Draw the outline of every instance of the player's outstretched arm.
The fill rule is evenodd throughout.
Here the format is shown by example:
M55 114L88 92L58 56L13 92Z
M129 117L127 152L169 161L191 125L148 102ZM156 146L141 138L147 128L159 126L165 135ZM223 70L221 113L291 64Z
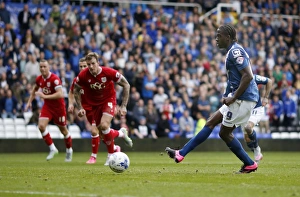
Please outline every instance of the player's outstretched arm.
M124 76L122 76L120 82L119 80L118 85L122 86L123 87L122 102L120 108L120 115L122 116L126 115L127 112L126 107L129 99L130 89L130 85L127 80Z
M272 90L273 82L270 78L266 78L268 79L268 81L266 85L265 93L262 100L262 106L264 106L268 104L268 100L271 90Z
M78 107L79 110L82 109L81 100L80 89L81 91L81 86L79 86L79 85L75 83L74 86L73 92L74 98Z
M75 98L74 97L73 91L70 90L68 94L68 112L73 113L74 109Z
M39 88L40 87L35 84L32 90L29 98L27 103L25 107L25 111L27 111L31 106L32 101L35 97L35 92L38 91Z

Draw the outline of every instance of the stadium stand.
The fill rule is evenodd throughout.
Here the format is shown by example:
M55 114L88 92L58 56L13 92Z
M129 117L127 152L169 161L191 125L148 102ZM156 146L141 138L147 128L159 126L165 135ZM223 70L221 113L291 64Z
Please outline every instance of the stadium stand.
M260 138L300 138L300 68L300 22L299 11L300 7L296 0L270 1L235 1L225 0L213 1L208 5L205 1L195 0L186 2L199 3L200 7L187 7L94 2L79 1L70 3L61 1L57 4L41 4L28 1L29 12L27 20L23 15L26 4L13 1L1 1L0 10L0 138L42 138L36 127L39 110L43 103L40 98L36 98L31 111L25 112L24 108L37 73L37 62L41 59L47 59L52 66L51 71L60 76L66 97L71 82L78 72L78 59L91 50L102 55L101 64L117 69L127 78L131 85L131 100L128 106L127 124L132 131L138 123L132 116L134 107L139 99L143 99L146 105L151 102L159 86L163 87L174 108L173 116L179 117L184 108L188 108L196 124L198 120L196 114L200 112L206 115L199 105L206 103L212 107L207 113L213 112L221 105L220 101L224 88L224 82L226 74L222 60L223 52L216 49L214 34L217 22L234 24L239 32L238 38L251 57L254 73L267 76L275 82L269 104L266 110L266 118L271 127L257 133ZM90 126L86 121L77 117L76 113L68 115L69 130L74 138L79 138L90 130ZM200 87L206 85L208 90L205 102L200 99ZM62 138L55 125L50 125L49 129L54 138ZM175 106L179 97L183 100L182 106ZM210 137L218 138L218 127ZM7 96L8 89L12 91L13 95L12 99ZM118 102L122 90L117 88ZM290 100L286 98L287 90L291 92ZM279 95L279 101L274 101L273 95ZM243 137L239 129L235 135ZM165 110L157 108L158 115ZM5 109L15 109L8 114ZM275 121L279 114L278 125ZM116 122L120 121L116 116ZM13 105L16 100L17 104Z

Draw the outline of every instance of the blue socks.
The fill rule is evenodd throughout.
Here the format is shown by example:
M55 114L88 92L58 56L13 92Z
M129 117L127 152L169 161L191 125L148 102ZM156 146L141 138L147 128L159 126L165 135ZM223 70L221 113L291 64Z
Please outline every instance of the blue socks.
M179 154L182 156L185 156L197 146L204 142L209 136L212 132L212 128L211 130L208 126L204 126L202 130L195 136L192 139L187 142L181 150L179 150Z
M248 136L251 141L252 142L248 142L247 145L253 152L253 149L258 147L258 141L256 137L256 133L254 129L251 135L248 135Z
M246 165L253 165L254 163L245 151L242 146L238 139L235 136L234 139L229 143L227 145L232 152Z

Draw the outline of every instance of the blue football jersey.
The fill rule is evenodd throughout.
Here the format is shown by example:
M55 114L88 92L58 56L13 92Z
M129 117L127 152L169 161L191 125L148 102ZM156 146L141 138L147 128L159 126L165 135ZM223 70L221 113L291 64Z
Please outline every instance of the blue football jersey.
M265 77L260 75L254 75L254 77L255 83L259 85L260 84L266 85L268 82L268 78ZM260 100L260 96L259 94L259 98L257 103L255 107L256 108L262 106L261 99Z
M247 66L251 66L249 56L240 44L234 43L230 48L226 55L225 64L227 72L228 84L227 88L228 87L227 91L228 91L234 94L234 93L238 88L240 84L241 78L242 76L239 71L247 67ZM259 98L258 88L253 76L253 78L248 87L242 95L238 98L237 99L257 102Z

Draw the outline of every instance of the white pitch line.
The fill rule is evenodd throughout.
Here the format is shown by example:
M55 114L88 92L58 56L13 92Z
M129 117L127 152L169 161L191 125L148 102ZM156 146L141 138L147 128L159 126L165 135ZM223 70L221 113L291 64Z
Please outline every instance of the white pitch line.
M88 194L80 193L74 194L62 193L46 192L27 191L16 191L0 190L0 193L17 194L22 194L37 195L41 195L58 196L71 196L69 197L77 196L94 197L95 197L99 196L95 194Z

